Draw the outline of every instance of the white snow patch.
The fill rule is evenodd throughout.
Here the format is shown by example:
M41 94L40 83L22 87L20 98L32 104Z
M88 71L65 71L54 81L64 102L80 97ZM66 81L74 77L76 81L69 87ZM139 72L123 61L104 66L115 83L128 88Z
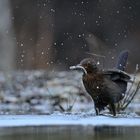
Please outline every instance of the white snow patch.
M64 125L79 125L88 126L86 125L95 126L105 126L103 125L110 126L140 126L140 118L136 117L132 118L120 118L105 116L97 116L89 115L91 116L78 115L60 114L54 114L50 115L1 115L0 120L0 127L13 127L30 126L43 126Z

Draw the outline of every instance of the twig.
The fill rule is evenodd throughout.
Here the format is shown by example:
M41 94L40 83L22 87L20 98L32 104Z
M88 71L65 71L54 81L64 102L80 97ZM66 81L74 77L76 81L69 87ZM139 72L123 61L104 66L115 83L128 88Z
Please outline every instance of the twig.
M67 111L71 111L74 106L75 103L77 99L77 96L74 100L74 102L72 103L73 104L68 107L70 108L67 108Z
M93 56L105 58L105 56L93 53L86 52L86 54L92 55Z
M122 108L121 109L121 110L125 110L127 107L131 102L134 98L140 88L140 82L139 82L135 91L132 92L132 96L129 96L128 101L127 103L123 104Z
M137 63L136 68L134 74L133 82L132 83L127 93L127 94L119 106L123 107L125 103L126 105L131 96L133 96L134 92L132 92L130 93L131 90L134 84L136 79L136 75L138 71L139 67L138 69L138 65ZM129 94L130 94L130 95L129 96Z

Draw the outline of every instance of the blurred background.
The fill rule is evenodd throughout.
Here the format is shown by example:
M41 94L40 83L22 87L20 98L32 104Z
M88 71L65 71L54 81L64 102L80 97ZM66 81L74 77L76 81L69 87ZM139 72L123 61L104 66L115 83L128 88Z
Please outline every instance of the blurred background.
M128 69L130 72L135 70L136 63L140 63L139 55L140 49L140 2L139 0L67 0L31 0L27 1L23 0L0 0L0 70L7 70L20 69L24 70L33 69L50 69L54 68L58 70L66 70L70 67L67 66L73 65L77 63L82 59L86 57L92 57L85 52L95 53L106 56L105 59L105 67L113 67L117 56L120 51L124 49L129 49L129 56Z
M115 140L124 139L139 139L140 135L140 129L137 128L138 124L134 121L134 127L130 129L126 126L120 128L114 126L112 127L103 126L99 127L86 126L66 126L60 127L54 124L54 127L50 127L43 125L43 127L29 127L27 130L26 123L24 128L20 127L8 127L8 120L7 116L16 114L29 115L47 115L54 114L56 121L60 114L60 113L64 114L64 121L66 116L69 116L77 122L77 118L87 118L91 119L95 115L94 104L90 97L84 89L81 78L81 73L74 71L69 72L69 66L77 64L85 57L93 57L99 66L105 68L114 68L118 54L123 50L129 50L128 71L133 74L135 70L136 64L140 64L140 0L0 0L0 115L5 115L0 120L3 123L4 118L7 125L6 129L0 128L0 140L13 140L32 139L36 140L41 138L48 139L65 139L70 140L74 138L87 139L117 139ZM134 118L140 116L140 96L139 91L136 97L124 112L118 115L121 119L120 123L127 118ZM132 75L132 80L134 80L134 84L128 84L128 91L133 93L139 83L140 75L136 75L136 71L133 77ZM26 122L30 121L23 116ZM70 115L75 115L76 119L75 119ZM11 116L12 121L16 119ZM131 122L127 124L133 126ZM108 110L105 110L105 116ZM76 131L78 127L80 131ZM99 57L100 55L104 57Z

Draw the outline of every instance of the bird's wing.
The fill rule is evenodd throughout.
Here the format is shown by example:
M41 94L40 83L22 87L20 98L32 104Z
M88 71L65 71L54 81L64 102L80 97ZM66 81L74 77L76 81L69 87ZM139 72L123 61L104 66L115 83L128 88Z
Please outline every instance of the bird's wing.
M109 69L111 70L107 70L103 72L104 76L110 81L112 81L119 86L122 94L125 94L127 89L127 84L128 82L132 82L131 79L130 74L129 76L126 72L116 69ZM114 93L117 93L115 89L117 88L114 88ZM110 87L114 87L112 86L110 85ZM123 95L119 94L122 95L120 97Z
M131 82L131 78L130 75L123 71L116 69L111 69L107 70L104 70L103 73L106 77L113 81L122 80L122 81Z
M127 63L128 55L128 50L125 50L123 51L119 54L116 66L116 70L117 69L124 71L125 71Z
M123 98L123 93L125 93L126 89L126 87L124 83L123 84L121 83L122 84L114 82L113 82L110 80L106 78L104 79L105 83L104 81L104 87L105 87L102 95L105 101L108 101L106 102L110 101L115 103L119 101Z

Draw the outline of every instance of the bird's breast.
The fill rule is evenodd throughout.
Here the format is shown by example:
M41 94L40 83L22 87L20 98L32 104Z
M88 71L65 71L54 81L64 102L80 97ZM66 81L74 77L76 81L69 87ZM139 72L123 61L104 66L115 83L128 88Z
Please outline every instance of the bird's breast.
M103 90L103 78L99 75L93 76L95 75L85 75L87 76L83 76L83 83L87 92L93 97L93 99L100 95L102 90Z

